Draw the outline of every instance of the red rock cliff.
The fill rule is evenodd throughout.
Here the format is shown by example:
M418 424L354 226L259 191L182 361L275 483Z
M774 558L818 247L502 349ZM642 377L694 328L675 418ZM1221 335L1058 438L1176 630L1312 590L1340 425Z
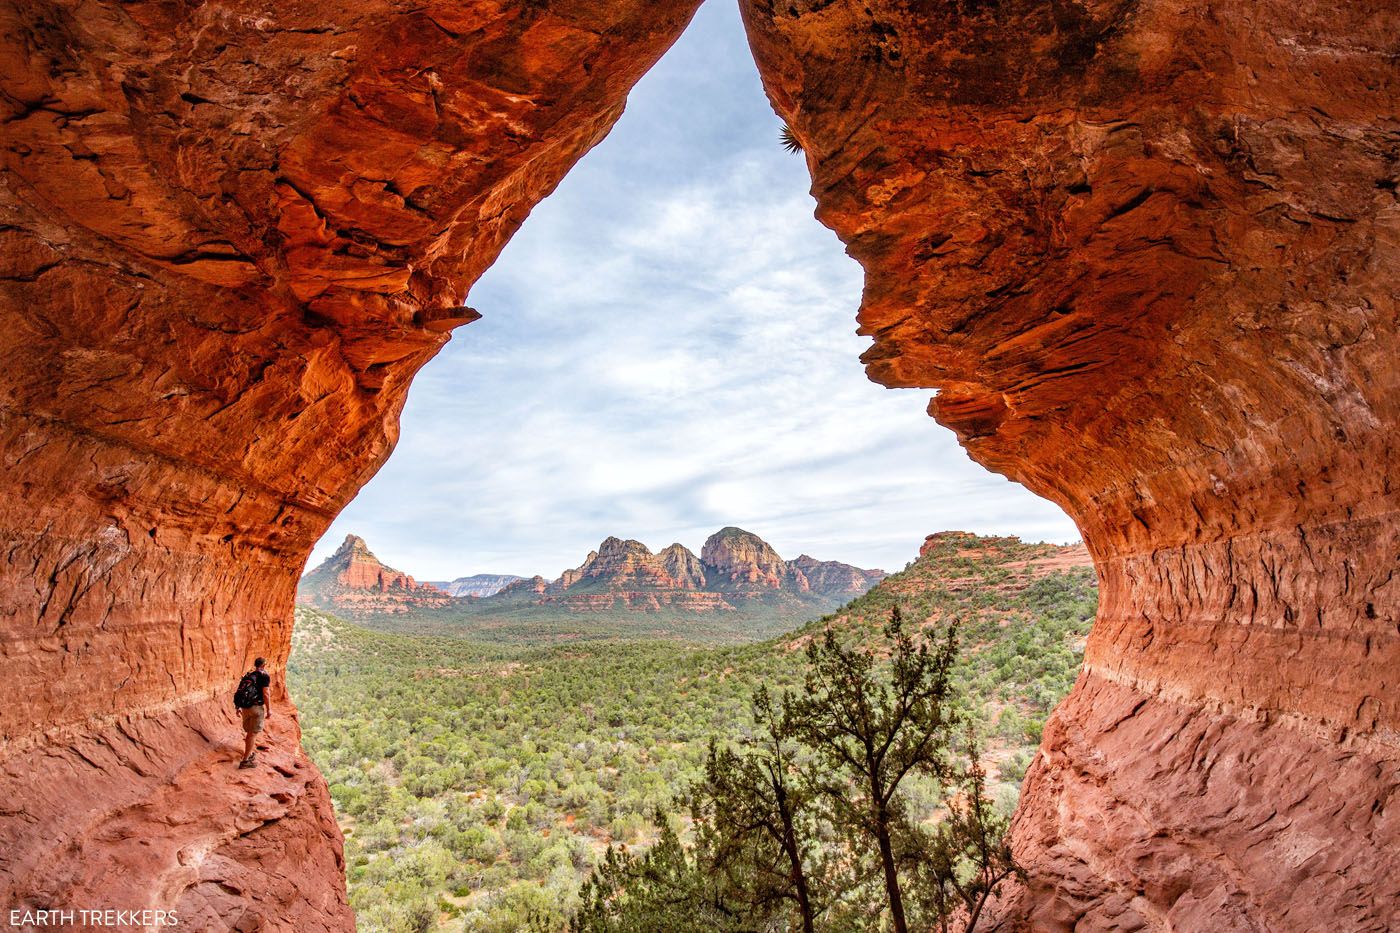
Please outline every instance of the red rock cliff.
M938 388L930 413L955 431L973 458L1063 505L1079 524L1100 570L1102 601L1079 683L1048 726L1013 829L1028 882L996 907L1000 927L1045 930L1379 930L1400 928L1400 520L1400 378L1396 283L1400 280L1398 5L1281 0L1245 5L1140 0L918 4L747 0L746 23L771 98L804 146L821 220L835 230L867 272L859 322L875 343L865 357L871 378L886 385Z
M231 773L237 734L227 699L238 676L259 653L279 672L288 652L295 580L315 539L391 451L409 378L472 313L460 301L532 207L616 121L628 90L679 34L699 0L364 2L287 3L12 0L4 4L0 86L6 157L0 196L0 463L0 741L0 904L17 907L177 908L191 929L350 929L338 837L322 779L303 755L278 675L262 780Z
M449 605L453 600L446 592L429 583L421 583L408 574L385 565L376 557L362 538L348 534L338 549L323 562L300 579L297 589L297 602L305 605L318 606L352 617L361 613L395 613Z

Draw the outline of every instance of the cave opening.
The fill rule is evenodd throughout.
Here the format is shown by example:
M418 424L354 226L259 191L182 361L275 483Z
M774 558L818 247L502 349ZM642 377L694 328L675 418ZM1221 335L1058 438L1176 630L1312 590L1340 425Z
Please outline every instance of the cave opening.
M534 210L466 299L483 317L464 327L413 379L394 454L325 531L306 565L314 569L351 534L362 536L385 562L422 580L450 580L469 573L556 576L609 535L642 540L656 549L677 540L693 548L721 526L736 525L757 533L784 554L831 554L864 567L900 568L931 531L960 530L1066 543L1080 536L1061 509L971 462L951 434L926 424L927 391L888 391L868 380L858 358L871 342L855 334L862 274L835 236L815 220L804 157L784 151L735 7L707 3L668 52L636 85L617 124Z
M1396 96L1393 4L1265 3L1246 15L1205 2L920 4L829 0L741 6L769 98L805 146L821 217L864 268L860 321L873 338L869 374L883 386L940 387L931 411L980 463L1063 505L1094 554L1103 596L1078 682L1045 730L1012 831L1028 875L994 912L1005 929L1388 929L1399 925L1397 701L1397 423ZM409 381L464 320L463 298L531 211L614 124L626 94L686 28L695 0L542 0L496 3L165 4L21 0L4 8L5 158L0 423L4 696L0 716L0 902L31 906L175 907L188 928L352 929L340 843L325 784L303 750L295 718L273 716L264 784L214 766L236 724L226 702L230 678L257 656L287 660L297 578L317 538L392 450Z
M966 575L1023 644L984 621L969 634L997 655L984 676L1014 689L984 696L991 794L1009 812L1047 712L1072 684L1095 597L1086 552L1033 543L1077 541L1078 532L1059 508L969 461L953 434L928 423L926 390L889 391L869 381L858 358L871 342L854 334L862 271L814 216L804 156L784 149L735 8L710 3L631 93L621 119L534 210L466 299L478 313L413 379L394 453L328 528L308 561L287 681L301 718L303 745L327 780L345 838L350 902L369 928L391 927L400 912L439 895L475 922L511 926L525 897L574 910L583 866L610 840L645 848L653 839L652 814L694 780L703 735L736 734L765 649L733 655L727 645L775 640L775 657L787 659L805 624L835 609L826 603L779 621L760 611L714 609L713 592L616 597L663 602L621 620L573 587L548 597L569 602L571 617L511 603L463 607L406 589L493 576L563 578L609 535L661 549L673 540L704 556L700 543L729 525L753 532L785 559L801 554L894 572L914 563L928 533L955 531L1004 537L937 542L902 583L911 618L922 630L972 602L924 597ZM730 671L719 688L682 689L681 656L696 669ZM875 639L884 619L866 610L844 629ZM654 769L666 780L644 788L612 775ZM936 809L937 787L920 783L917 807ZM782 661L765 671L775 686L796 675ZM456 635L467 643L413 641L416 635ZM369 591L328 582L352 576L371 582ZM534 869L541 860L574 866L574 873ZM622 640L605 660L594 644ZM384 658L378 668L355 659L372 653ZM568 671L547 650L570 656Z
M655 551L674 540L701 554L700 542L727 525L753 531L786 559L802 554L897 572L914 563L928 533L956 531L1000 537L937 542L906 580L908 612L921 629L973 604L922 597L946 586L983 587L989 616L1019 632L1020 644L973 620L968 636L997 656L983 676L1009 689L983 688L991 795L1009 813L1049 710L1073 683L1095 596L1087 552L1032 543L1078 541L1078 531L1058 507L970 461L953 434L928 423L926 390L889 391L869 381L858 358L871 342L854 334L863 274L835 237L815 220L804 156L784 149L735 8L708 3L659 63L633 87L621 119L534 210L466 299L478 313L413 379L394 453L327 530L307 561L308 572L393 580L386 593L305 588L287 674L307 750L328 781L346 841L350 903L370 928L388 927L406 906L445 892L452 911L503 927L519 921L520 898L574 907L579 877L532 868L539 860L584 865L610 840L644 848L653 840L652 813L694 779L700 735L743 731L732 710L758 681L754 662L721 646L778 639L776 650L829 607L776 624L755 612L747 623L716 622L704 606L675 621L661 608L620 624L603 610L577 609L572 619L505 605L489 614L395 591L404 573L442 587L478 576L561 577L610 536L637 539ZM722 690L681 690L676 657L650 646L645 676L635 668L635 643L604 663L589 644L610 638L692 643L691 665L731 671ZM336 558L355 535L387 570L344 570ZM399 632L457 635L479 647L438 641L434 659L417 642L393 643ZM610 775L653 767L667 779L644 789ZM570 645L572 672L561 669L542 650ZM934 811L938 788L920 783L916 806ZM855 625L877 638L882 618L866 611ZM537 672L521 674L517 646L528 646ZM377 672L354 658L372 652L387 658ZM394 900L381 895L391 873L399 882ZM348 629L335 615L389 636ZM481 679L499 686L499 696L472 686ZM552 599L584 601L574 588ZM773 685L794 675L782 664Z

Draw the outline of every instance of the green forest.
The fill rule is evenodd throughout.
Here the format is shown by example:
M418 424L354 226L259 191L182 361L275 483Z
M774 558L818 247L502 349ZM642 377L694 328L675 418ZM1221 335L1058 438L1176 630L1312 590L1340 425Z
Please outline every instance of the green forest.
M688 846L693 831L680 800L702 775L711 739L725 746L752 733L752 695L761 684L774 697L803 684L806 645L830 628L848 642L873 641L897 605L916 638L959 623L952 700L974 724L991 800L1009 813L1049 712L1074 682L1097 599L1093 570L1054 558L1062 549L1004 538L956 538L934 542L925 555L838 611L778 637L743 645L709 644L699 638L639 637L536 643L528 636L487 642L449 634L394 634L367 630L316 610L299 609L288 676L308 749L325 775L345 834L350 897L363 931L474 931L565 930L581 908L580 888L613 845L621 852L643 852L664 834ZM930 824L939 819L937 788L915 782L908 795L915 818Z

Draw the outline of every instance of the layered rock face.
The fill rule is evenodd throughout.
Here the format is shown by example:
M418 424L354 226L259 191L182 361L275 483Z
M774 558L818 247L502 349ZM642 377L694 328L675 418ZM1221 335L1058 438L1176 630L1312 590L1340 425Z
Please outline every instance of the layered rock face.
M803 577L811 593L845 599L865 592L886 576L885 572L880 570L866 570L836 561L821 561L804 554L790 562L790 567Z
M531 208L619 117L627 90L680 33L698 0L369 3L189 4L16 0L1 7L0 105L5 125L4 184L0 186L0 537L0 665L4 670L0 722L0 902L8 907L175 907L243 929L349 929L338 842L323 783L300 752L294 718L276 718L262 784L227 782L238 737L227 694L255 654L269 657L276 675L287 657L296 577L315 539L391 450L409 377L444 344L447 330L476 316L461 299Z
M1382 930L1400 927L1400 520L1400 377L1396 282L1400 280L1400 76L1396 4L1135 2L904 5L886 2L748 3L745 18L770 98L803 144L821 220L838 232L867 273L860 318L870 376L885 385L938 388L930 413L956 432L973 458L1063 505L1078 522L1100 571L1102 601L1080 682L1049 725L1013 828L1028 881L995 908L1000 928L1048 930Z
M645 544L637 540L608 537L576 568L564 572L560 578L538 592L539 603L566 607L571 610L585 612L619 609L650 611L666 608L694 612L716 611L725 608L716 595L697 591L693 579L683 572L688 563L686 556L671 549L661 555L653 554ZM513 590L503 594L503 598L521 595ZM681 572L680 577L671 572L673 568Z
M765 541L753 534L731 526L720 530L709 538L702 547L701 561L713 569L712 577L714 585L732 589L794 589L805 591L809 588L806 580Z
M353 614L361 612L400 613L449 605L453 597L430 583L419 583L412 576L385 565L372 553L364 540L356 535L348 535L339 547L327 560L299 580L297 592L297 603Z
M1049 726L1014 828L1027 883L995 908L1005 929L1378 930L1399 926L1400 675L1397 272L1397 7L1274 0L1244 6L1152 0L919 4L744 0L752 42L772 100L804 144L820 213L868 271L861 318L871 375L885 385L938 387L932 410L980 461L1062 504L1079 522L1100 569L1102 604L1080 683ZM0 655L6 674L0 711L0 903L22 906L178 907L196 928L348 929L325 788L298 750L294 719L274 720L264 783L229 783L235 729L224 694L254 654L285 660L296 576L317 536L390 451L408 378L471 313L460 300L530 209L617 117L626 91L684 27L695 0L267 4L20 0L5 5L0 81L6 144L0 203L4 343L0 343Z
M703 589L708 582L703 562L688 549L678 543L674 543L663 550L657 555L662 567L679 588L692 590Z

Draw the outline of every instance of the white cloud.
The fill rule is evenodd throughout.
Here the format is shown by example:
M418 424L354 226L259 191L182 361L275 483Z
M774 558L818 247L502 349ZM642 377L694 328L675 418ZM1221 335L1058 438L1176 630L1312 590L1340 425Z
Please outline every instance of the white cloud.
M636 90L620 124L535 211L470 297L485 318L457 332L448 348L420 374L411 392L397 453L332 527L312 558L320 561L347 531L363 534L382 559L421 578L447 578L472 572L559 573L609 534L638 538L657 549L677 539L694 549L722 525L739 524L765 537L786 557L800 553L894 570L913 556L925 533L952 528L1070 541L1078 533L1059 509L969 462L950 434L926 418L927 392L886 390L867 381L857 358L869 342L853 334L862 276L834 236L815 221L803 163L777 145L778 122L764 100L733 9L706 5L685 37Z

